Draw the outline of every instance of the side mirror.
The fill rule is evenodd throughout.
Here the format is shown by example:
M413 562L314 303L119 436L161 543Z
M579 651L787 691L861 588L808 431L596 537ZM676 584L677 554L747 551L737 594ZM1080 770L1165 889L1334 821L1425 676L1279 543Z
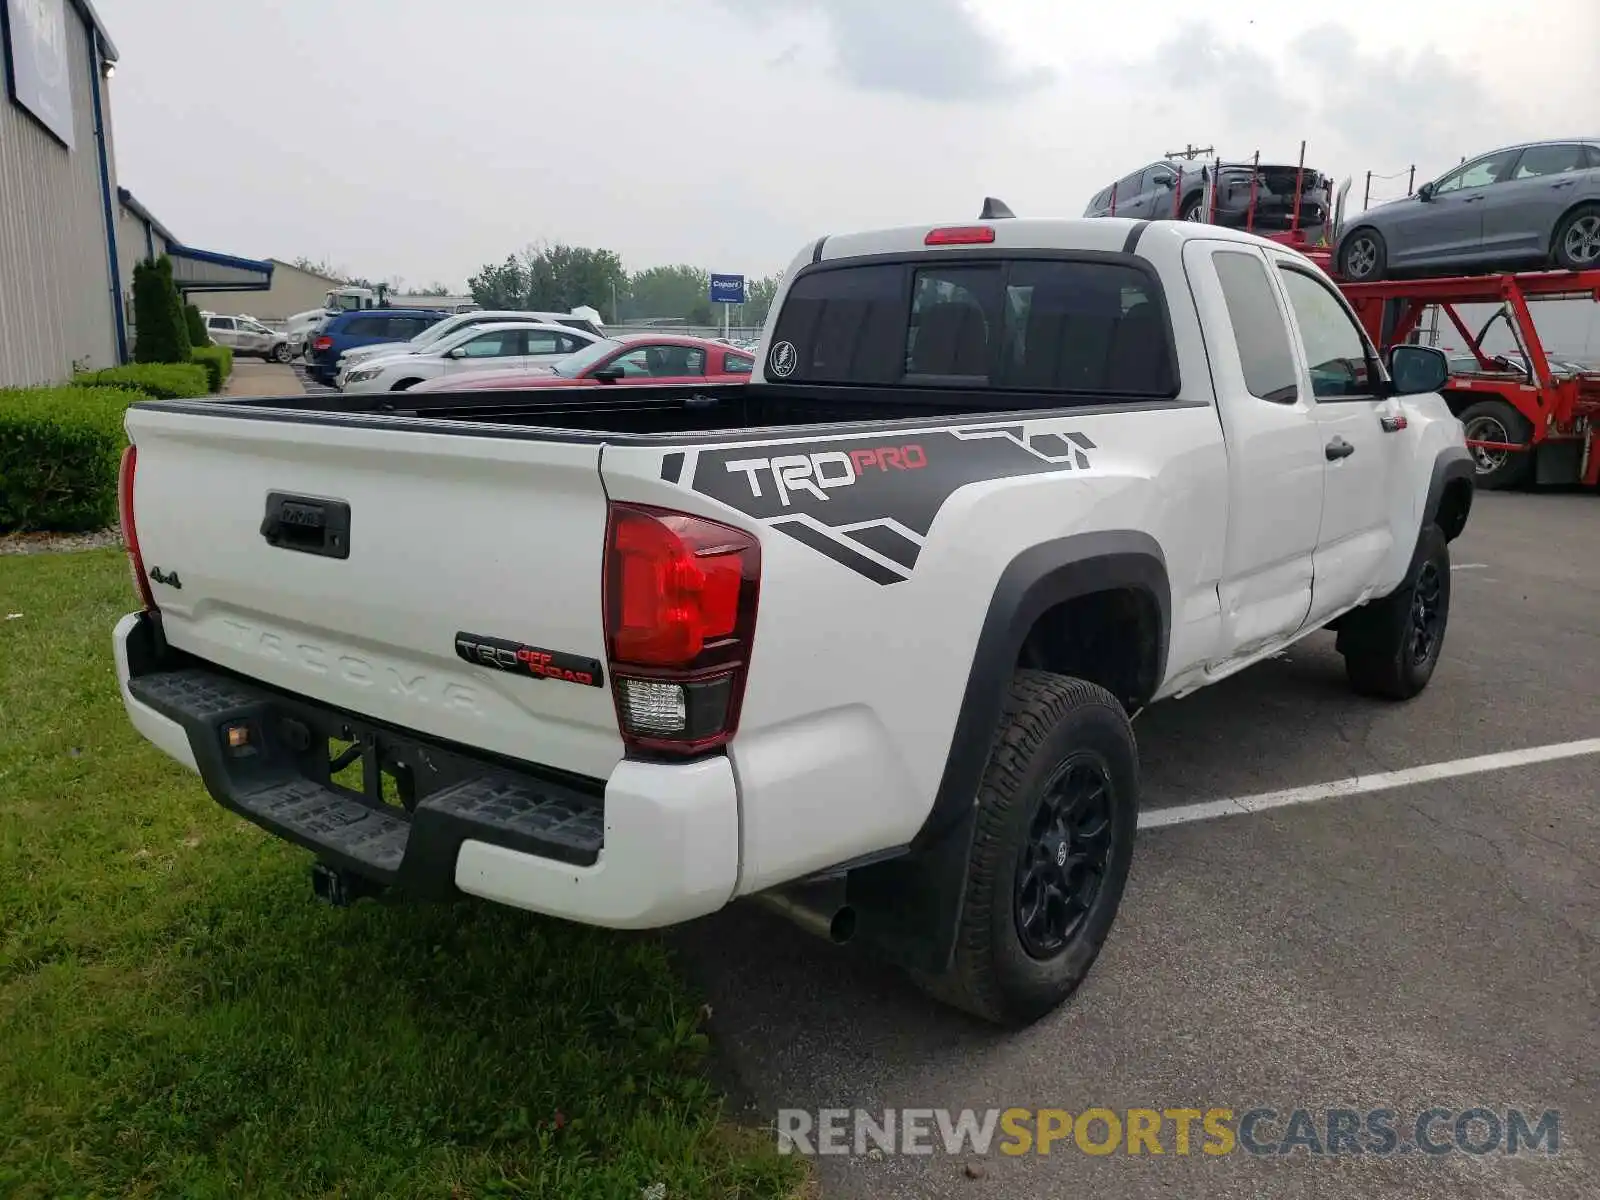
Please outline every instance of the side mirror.
M617 365L607 365L593 371L590 377L602 383L613 383L623 378L625 374L624 368Z
M466 357L466 350L462 347L456 347L449 351L447 355L448 358L458 360Z
M1425 182L1417 189L1416 198L1421 202L1425 203L1431 201L1434 195L1434 184L1431 182Z
M1400 395L1424 394L1440 390L1449 378L1449 363L1445 354L1436 348L1406 344L1391 347L1388 356L1388 368L1392 383L1392 393Z
M1175 177L1169 176L1159 176L1154 179L1155 186L1159 189L1170 190L1174 185L1175 181Z

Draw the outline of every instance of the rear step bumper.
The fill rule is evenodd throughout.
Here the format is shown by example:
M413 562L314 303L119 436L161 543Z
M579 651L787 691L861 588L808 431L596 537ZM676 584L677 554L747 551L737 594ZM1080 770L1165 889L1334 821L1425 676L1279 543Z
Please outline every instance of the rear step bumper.
M167 650L154 620L132 613L117 625L114 640L121 693L131 721L155 745L200 774L212 796L223 806L340 869L427 898L448 898L459 892L582 922L621 928L652 928L704 915L726 904L735 890L738 868L738 801L731 768L725 756L680 765L621 761L608 781L563 780L345 713L297 695L230 675L196 659ZM329 739L358 747L366 795L335 785L329 775ZM386 802L380 790L385 773L407 806Z

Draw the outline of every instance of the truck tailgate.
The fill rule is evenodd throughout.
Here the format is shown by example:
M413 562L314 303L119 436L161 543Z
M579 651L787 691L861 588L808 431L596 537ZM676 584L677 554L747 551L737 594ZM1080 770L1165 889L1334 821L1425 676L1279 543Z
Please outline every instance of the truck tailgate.
M601 570L608 508L598 469L599 444L514 437L462 436L387 426L250 419L134 408L126 423L138 454L134 509L144 565L152 577L167 640L175 647L250 677L367 717L527 761L603 780L624 754L611 694L605 684Z

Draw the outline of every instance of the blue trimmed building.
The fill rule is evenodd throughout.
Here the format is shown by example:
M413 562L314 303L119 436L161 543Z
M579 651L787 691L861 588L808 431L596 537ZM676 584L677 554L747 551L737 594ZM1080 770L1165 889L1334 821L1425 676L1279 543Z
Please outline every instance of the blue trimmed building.
M271 283L273 265L184 246L125 190L118 187L110 106L112 77L119 53L89 0L0 0L0 387L62 381L76 367L104 367L131 358L131 269L152 251L171 255L176 282L187 292L265 290Z

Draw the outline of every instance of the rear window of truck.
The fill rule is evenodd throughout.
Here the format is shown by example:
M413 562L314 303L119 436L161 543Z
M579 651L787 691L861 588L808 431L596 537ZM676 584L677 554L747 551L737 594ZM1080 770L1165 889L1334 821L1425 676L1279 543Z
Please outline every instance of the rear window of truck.
M1017 258L995 261L921 258L909 261L814 268L798 277L784 302L769 349L765 372L768 382L1094 393L1135 398L1167 398L1177 394L1178 380L1168 319L1155 276L1138 266L1104 261Z

